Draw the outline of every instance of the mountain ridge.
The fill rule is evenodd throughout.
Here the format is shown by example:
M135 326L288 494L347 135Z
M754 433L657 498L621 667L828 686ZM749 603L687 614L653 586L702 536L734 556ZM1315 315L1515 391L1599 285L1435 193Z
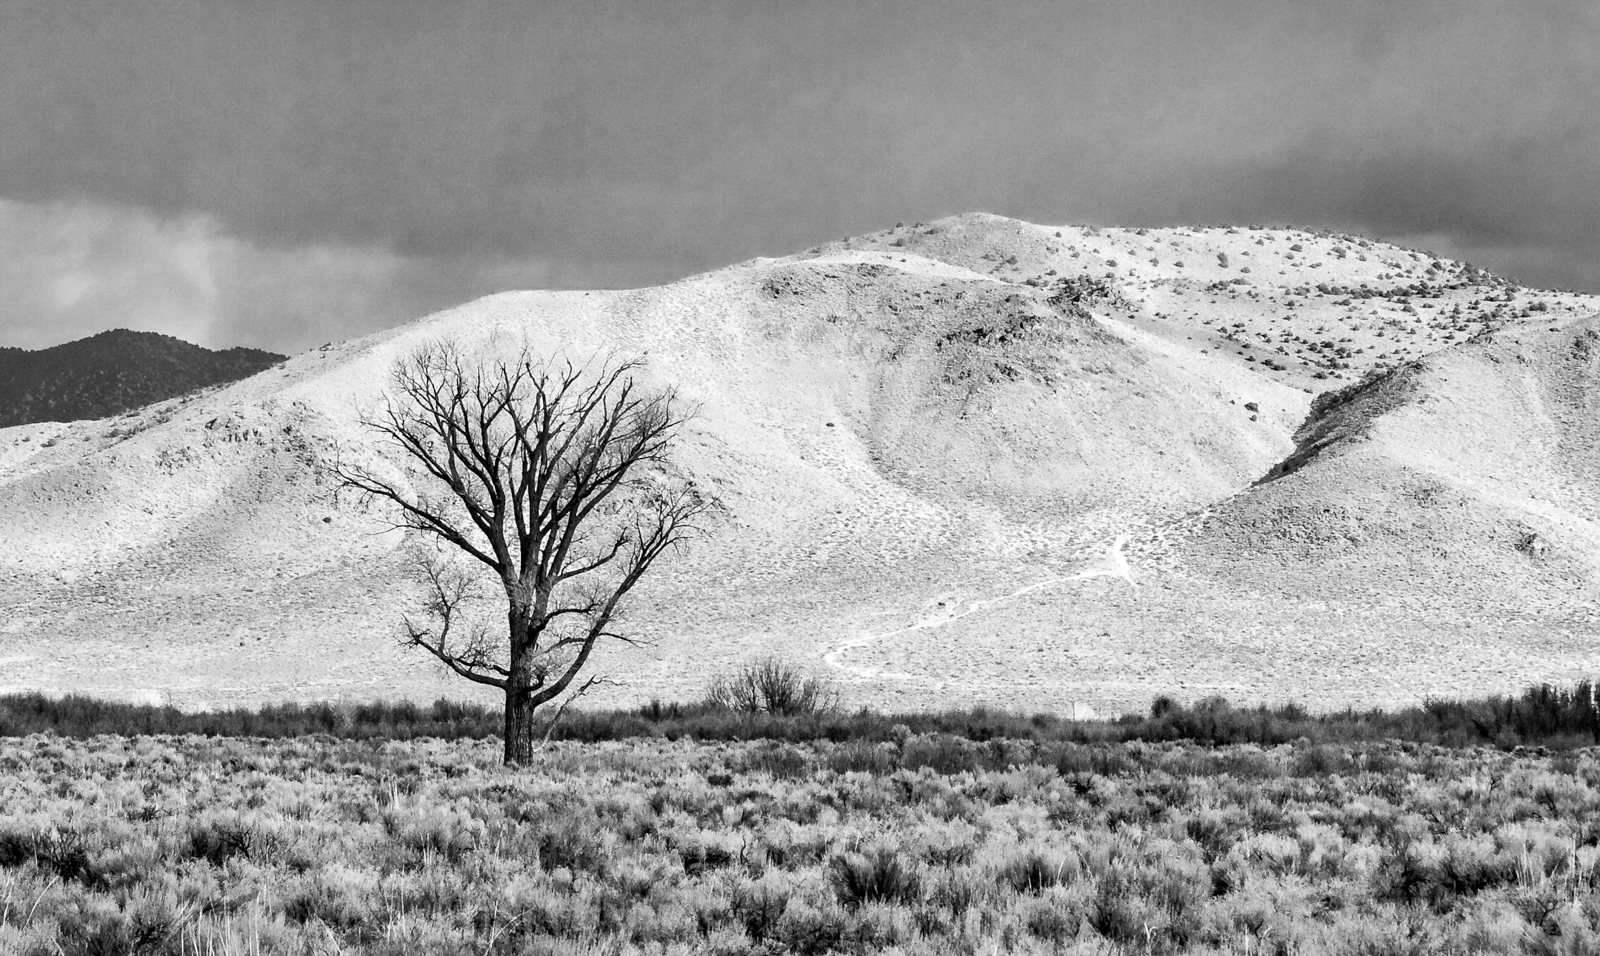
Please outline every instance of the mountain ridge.
M254 374L287 358L275 353L240 347L214 351L160 333L115 329L39 351L0 346L0 427L55 421L92 420L116 415L201 388L230 382Z
M677 386L703 410L684 441L681 467L726 502L724 520L642 586L628 620L649 649L598 654L611 703L698 696L707 677L767 652L835 672L852 703L899 707L965 702L1046 710L1138 708L1160 693L1333 706L1398 703L1434 693L1511 689L1600 667L1593 602L1600 521L1591 438L1593 296L1516 288L1461 264L1342 235L1240 228L1145 230L1043 226L977 214L883 231L781 258L755 260L647 290L500 293L401 327L303 354L247 380L103 422L0 429L0 583L0 686L66 688L183 704L472 693L392 644L398 609L412 599L411 543L333 487L331 461L387 454L357 423L396 356L446 335L474 356L640 354L651 382ZM1318 441L1322 450L1269 482L1261 479ZM1313 400L1370 377L1367 388Z

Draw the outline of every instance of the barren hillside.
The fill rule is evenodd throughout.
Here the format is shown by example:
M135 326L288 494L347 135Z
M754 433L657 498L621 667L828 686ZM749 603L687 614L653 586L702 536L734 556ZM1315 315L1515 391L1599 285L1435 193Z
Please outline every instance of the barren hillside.
M384 454L355 423L397 356L444 335L484 352L644 354L652 376L702 405L682 460L726 505L718 524L640 595L628 622L652 647L607 651L599 666L619 682L613 701L697 696L709 674L770 650L836 672L857 702L893 707L979 702L1038 708L1142 706L1159 691L1338 705L1411 700L1437 689L1500 690L1593 667L1600 560L1595 322L1591 297L1524 290L1461 264L1355 237L1260 229L1121 230L1038 226L990 216L963 216L829 244L794 257L748 262L659 288L624 292L523 292L495 296L377 335L307 353L240 383L103 421L0 429L0 684L202 702L466 693L393 642L396 617L412 594L409 545L376 514L333 494L327 468L334 457Z

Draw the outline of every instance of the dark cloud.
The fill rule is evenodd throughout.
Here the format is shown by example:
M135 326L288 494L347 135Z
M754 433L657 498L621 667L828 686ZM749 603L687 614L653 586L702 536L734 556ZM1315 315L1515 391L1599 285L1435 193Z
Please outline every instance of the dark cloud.
M390 327L485 294L512 289L560 287L618 287L657 268L651 263L523 258L492 255L418 257L370 247L323 243L273 247L229 236L211 220L201 216L159 217L133 207L111 208L95 204L54 205L0 202L0 344L37 349L116 327L162 332L212 347L247 345L290 352Z
M1600 258L1600 111L1600 7L1583 0L1511 5L1487 0L1228 0L1075 4L1049 0L980 4L954 0L557 2L502 0L6 0L0 25L0 197L44 209L86 204L145 210L170 222L200 216L221 234L262 249L343 248L405 261L414 292L393 310L437 302L507 277L636 285L902 221L982 208L1040 221L1156 222L1241 220L1337 226L1384 235L1436 235L1446 244L1537 267L1551 284L1597 286L1590 262Z
M1323 136L1299 145L1284 156L1254 164L1210 170L1213 189L1195 194L1188 207L1194 218L1216 221L1261 220L1319 225L1392 238L1428 236L1441 254L1464 256L1533 284L1600 290L1600 166L1589 158L1600 154L1600 138L1590 132L1578 138L1553 131L1551 135L1493 139L1456 153L1432 144L1396 143L1390 148L1368 146L1359 151L1342 150Z

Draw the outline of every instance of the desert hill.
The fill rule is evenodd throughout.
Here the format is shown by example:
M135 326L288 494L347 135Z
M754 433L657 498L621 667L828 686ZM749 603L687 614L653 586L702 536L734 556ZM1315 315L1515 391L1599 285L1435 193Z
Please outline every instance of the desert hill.
M49 348L32 351L0 347L0 427L42 422L99 419L200 389L250 376L284 359L283 355L241 347L216 352L166 335L118 329Z
M445 335L480 353L642 353L652 375L702 406L681 462L725 504L720 522L641 593L628 622L652 648L608 650L599 666L620 682L612 701L696 696L710 673L771 650L837 672L855 701L893 707L972 701L1035 708L1142 706L1161 691L1337 705L1389 702L1447 689L1500 689L1591 668L1598 544L1592 297L1522 289L1468 266L1356 237L1286 230L1049 228L980 214L902 228L730 267L659 288L617 292L523 292L493 296L388 332L306 353L243 382L103 421L0 429L0 686L74 689L185 702L468 693L393 643L397 614L411 597L411 546L377 514L334 492L327 466L339 456L385 455L357 423L398 355Z
M1137 319L1263 369L1271 379L1320 393L1370 370L1383 370L1507 324L1586 313L1595 305L1591 296L1527 289L1470 265L1352 235L1257 227L1051 228L980 214L905 227L818 247L814 252L842 249L904 250L1015 283L1047 286L1067 276L1103 278L1138 312Z

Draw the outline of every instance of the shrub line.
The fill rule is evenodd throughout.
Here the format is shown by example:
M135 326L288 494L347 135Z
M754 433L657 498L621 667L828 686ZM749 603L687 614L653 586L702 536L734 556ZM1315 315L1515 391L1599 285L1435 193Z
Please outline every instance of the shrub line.
M868 710L755 708L726 702L668 703L657 701L635 708L570 712L551 737L556 740L594 742L653 737L718 741L742 740L897 742L914 735L946 735L980 743L993 740L1090 743L1193 741L1205 745L1374 742L1389 740L1456 747L1489 746L1507 750L1520 746L1565 749L1600 745L1600 718L1593 681L1586 679L1569 688L1543 683L1516 695L1468 699L1431 699L1420 705L1392 711L1377 709L1312 714L1296 703L1237 707L1218 697L1186 705L1168 697L1157 698L1149 712L1102 720L1074 720L1047 713L1028 715L984 708L896 713ZM503 724L500 709L443 699L426 706L408 701L351 704L291 703L190 713L168 706L122 703L74 694L54 698L37 692L0 696L0 737L50 734L78 739L103 735L186 735L273 738L324 736L354 740L461 739L498 738Z

